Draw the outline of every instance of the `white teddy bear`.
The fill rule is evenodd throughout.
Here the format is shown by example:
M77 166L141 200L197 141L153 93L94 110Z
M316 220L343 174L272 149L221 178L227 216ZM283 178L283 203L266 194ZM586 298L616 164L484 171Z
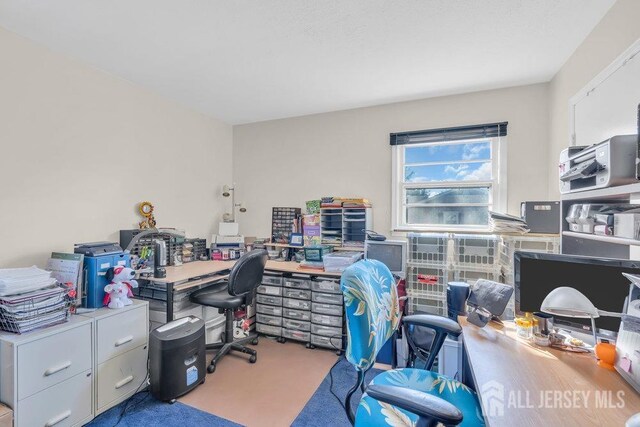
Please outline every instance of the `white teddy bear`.
M103 305L108 305L109 308L114 309L122 308L133 303L128 297L133 297L132 288L137 288L138 284L136 280L132 280L135 276L135 272L133 269L120 266L118 267L112 268L107 271L107 278L111 283L103 288L106 293L104 300Z

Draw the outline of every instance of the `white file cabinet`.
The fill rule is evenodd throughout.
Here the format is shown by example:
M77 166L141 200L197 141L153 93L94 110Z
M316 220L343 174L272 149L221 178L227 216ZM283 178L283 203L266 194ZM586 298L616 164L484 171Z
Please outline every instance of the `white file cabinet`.
M58 427L83 425L92 419L94 413L92 404L93 388L92 338L93 332L93 323L91 319L74 315L69 322L21 335L2 332L0 336L0 401L14 409L14 426L54 426Z
M144 389L147 376L148 335L149 327L149 317L148 302L139 300L133 300L134 304L120 309L113 309L103 308L91 313L80 315L93 320L94 324L94 338L92 343L93 359L93 369L95 373L95 393L93 408L96 416L130 397L137 391Z

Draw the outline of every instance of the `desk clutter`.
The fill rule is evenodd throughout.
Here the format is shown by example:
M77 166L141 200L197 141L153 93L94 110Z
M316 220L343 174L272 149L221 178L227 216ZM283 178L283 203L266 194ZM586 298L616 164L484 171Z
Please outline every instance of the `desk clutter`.
M512 287L515 283L514 279L513 260L515 251L526 251L548 253L560 253L559 236L510 236L472 235L445 233L409 233L408 238L407 279L407 293L409 297L409 313L421 312L447 316L447 284L452 281L473 284L480 279L504 283ZM507 319L513 319L515 314L515 302L512 296L503 315Z

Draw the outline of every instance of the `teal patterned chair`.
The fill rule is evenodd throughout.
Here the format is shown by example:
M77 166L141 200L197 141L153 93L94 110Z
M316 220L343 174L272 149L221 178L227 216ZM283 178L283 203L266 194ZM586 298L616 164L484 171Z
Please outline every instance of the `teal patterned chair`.
M457 381L430 371L436 356L447 335L458 336L462 331L456 322L444 317L429 315L412 315L403 317L403 324L431 328L435 334L431 352L427 361L426 370L409 368L386 371L378 375L365 387L364 380L365 374L374 364L377 353L397 329L400 321L398 299L394 278L388 268L377 260L364 260L351 265L342 275L341 286L344 297L347 323L347 341L346 358L355 367L357 374L356 384L348 391L345 408L350 421L357 426L414 426L418 427L439 425L484 426L484 421L477 396L471 389ZM358 388L364 392L356 411L351 410L351 399Z

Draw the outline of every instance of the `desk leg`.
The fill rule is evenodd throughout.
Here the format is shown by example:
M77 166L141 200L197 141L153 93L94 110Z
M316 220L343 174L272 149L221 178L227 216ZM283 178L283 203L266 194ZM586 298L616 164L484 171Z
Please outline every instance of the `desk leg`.
M167 293L167 297L166 301L167 305L166 310L167 323L173 320L173 315L174 291L173 283L168 283L166 289Z

